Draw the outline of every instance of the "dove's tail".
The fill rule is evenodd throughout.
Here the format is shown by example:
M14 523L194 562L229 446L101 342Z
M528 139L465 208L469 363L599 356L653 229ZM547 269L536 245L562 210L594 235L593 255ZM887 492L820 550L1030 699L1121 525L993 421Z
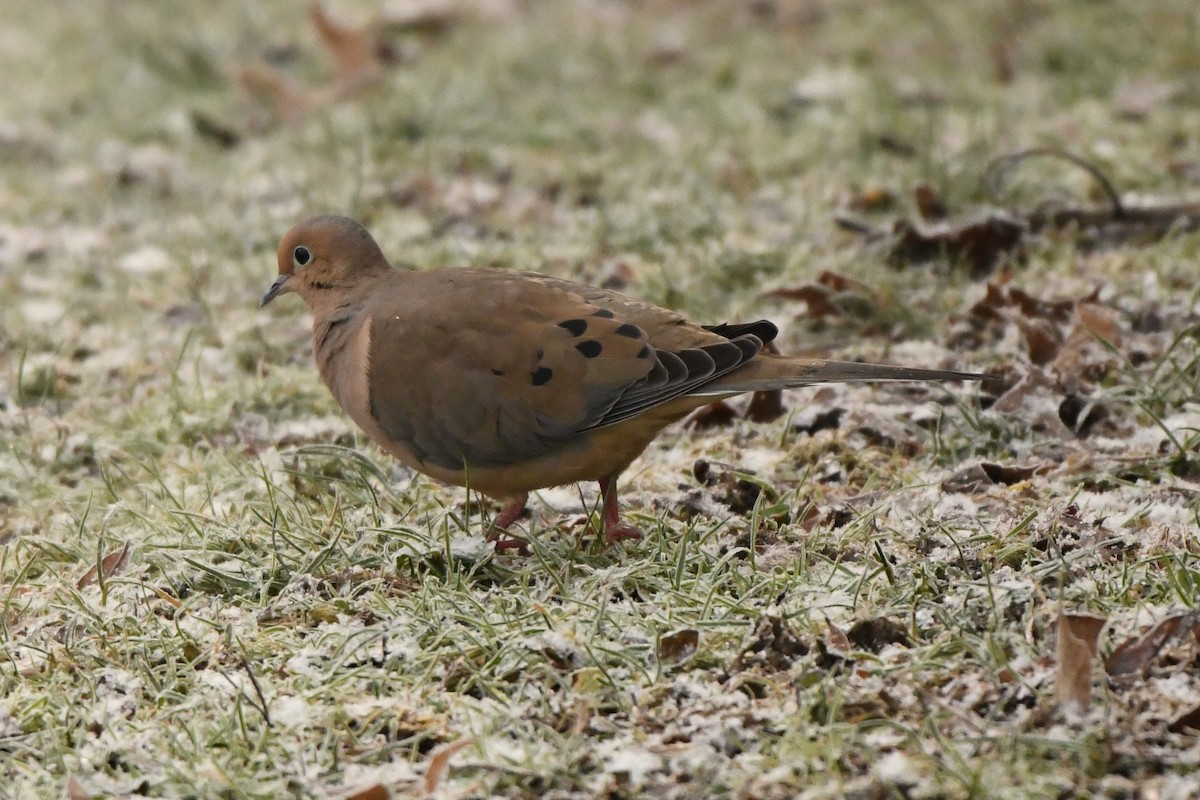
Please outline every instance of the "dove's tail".
M775 356L764 353L740 368L704 387L693 394L712 395L727 395L749 392L803 387L823 383L897 381L979 381L989 378L986 374L867 363Z

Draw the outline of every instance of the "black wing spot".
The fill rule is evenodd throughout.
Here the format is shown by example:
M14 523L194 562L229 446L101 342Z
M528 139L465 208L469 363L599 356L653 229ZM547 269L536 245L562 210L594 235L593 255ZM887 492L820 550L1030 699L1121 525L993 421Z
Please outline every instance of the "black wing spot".
M616 329L616 334L630 338L639 338L641 335L641 329L634 325L626 322Z
M553 376L553 371L547 367L540 367L532 373L532 385L539 386L546 384Z
M503 370L493 368L491 371L494 376L502 377L506 375L506 372Z
M596 340L587 340L576 345L576 349L586 358L594 358L599 356L603 349L602 344Z
M652 348L648 345L643 345L642 349L641 349L637 355L637 358L641 359L650 357L652 353Z
M605 318L610 319L614 317L614 313L607 309L600 309L592 314L592 316L601 318Z
M575 337L581 336L587 329L588 325L585 319L571 319L559 323L559 326L564 328L568 331Z
M730 339L749 334L755 336L764 344L772 341L778 335L778 328L768 320L761 320L749 323L735 324L726 323L710 326L702 326L707 330Z

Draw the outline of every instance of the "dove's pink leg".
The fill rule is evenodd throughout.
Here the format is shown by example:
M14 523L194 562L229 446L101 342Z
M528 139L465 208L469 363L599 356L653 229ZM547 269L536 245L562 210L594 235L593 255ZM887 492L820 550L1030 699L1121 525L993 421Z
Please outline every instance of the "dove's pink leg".
M627 539L640 539L644 534L637 528L621 522L617 488L617 475L605 477L599 481L603 499L602 517L603 521L605 544L611 545L619 541Z
M523 550L526 544L518 539L502 537L501 533L517 520L524 510L528 499L528 494L522 494L517 498L505 504L493 521L491 528L485 538L494 543L496 551L513 550Z

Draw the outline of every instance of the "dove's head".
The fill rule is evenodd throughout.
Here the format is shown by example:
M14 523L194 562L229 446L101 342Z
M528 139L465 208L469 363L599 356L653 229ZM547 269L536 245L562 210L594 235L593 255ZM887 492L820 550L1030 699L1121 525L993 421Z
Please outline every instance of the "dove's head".
M324 298L344 295L366 289L374 277L388 272L391 268L374 239L364 227L352 219L331 215L310 218L296 225L285 234L277 251L278 274L259 304L264 306L280 294L296 292L311 306L321 305Z

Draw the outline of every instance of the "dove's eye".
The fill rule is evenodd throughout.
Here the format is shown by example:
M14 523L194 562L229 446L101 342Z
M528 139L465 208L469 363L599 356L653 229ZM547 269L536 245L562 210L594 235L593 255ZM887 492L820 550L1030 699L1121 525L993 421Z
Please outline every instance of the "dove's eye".
M293 252L293 258L294 264L298 267L304 267L308 265L312 259L311 253L307 247L302 245L296 247Z

